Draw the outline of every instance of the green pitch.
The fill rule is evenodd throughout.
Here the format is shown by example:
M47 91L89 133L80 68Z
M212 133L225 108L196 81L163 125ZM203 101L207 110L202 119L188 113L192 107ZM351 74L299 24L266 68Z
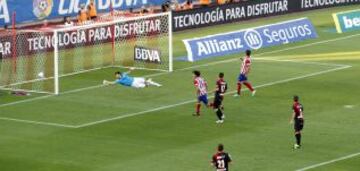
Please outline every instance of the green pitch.
M249 78L257 90L256 97L251 97L249 92L244 88L243 97L233 99L232 94L236 87L236 80L240 64L239 55L231 55L192 63L176 61L174 73L135 70L133 75L150 77L164 86L160 88L152 87L142 90L118 86L100 86L103 79L112 80L115 67L61 78L62 95L58 96L36 94L26 97L14 97L5 92L0 92L0 170L53 171L61 170L72 171L107 170L128 171L181 171L188 170L203 171L212 170L209 161L218 143L225 143L225 148L232 156L231 170L316 170L343 170L348 171L360 169L360 139L359 135L360 117L359 89L360 85L360 31L336 35L331 13L359 8L359 6L349 6L276 17L182 32L174 34L174 56L184 56L186 53L181 40L187 38L225 32L308 16L316 27L319 35L318 39L257 50L253 52L254 64ZM230 88L224 102L226 118L224 125L215 125L216 116L211 109L202 108L202 117L193 117L195 97L191 72L194 68L200 70L212 89L218 72L224 72ZM292 125L289 124L292 103L291 99L294 94L298 94L305 109L305 127L303 133L303 147L299 150L291 149L294 142Z

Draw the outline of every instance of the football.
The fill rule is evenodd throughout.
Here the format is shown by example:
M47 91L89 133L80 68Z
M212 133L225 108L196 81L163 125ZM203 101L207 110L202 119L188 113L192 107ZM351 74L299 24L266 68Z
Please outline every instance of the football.
M43 72L39 72L38 75L39 78L44 78L44 73Z

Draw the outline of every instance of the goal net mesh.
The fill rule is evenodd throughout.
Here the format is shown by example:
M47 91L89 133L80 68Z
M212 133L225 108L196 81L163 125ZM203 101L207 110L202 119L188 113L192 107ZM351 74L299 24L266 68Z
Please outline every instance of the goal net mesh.
M0 63L0 89L31 92L44 93L50 93L54 92L54 52L49 49L40 48L38 47L48 46L45 41L41 42L38 38L51 39L53 34L51 32L33 31L27 30L25 31L21 31L2 33L0 36L0 54L1 58Z
M16 53L12 53L7 55L3 55L1 62L0 75L0 88L5 89L52 93L56 94L62 91L65 86L71 87L71 84L88 84L82 78L74 79L70 81L66 81L66 76L70 76L88 72L104 68L119 67L134 67L140 69L168 71L172 71L171 32L170 13L163 13L137 17L114 19L110 21L79 26L49 30L29 30L17 32L15 42L14 36L8 36L2 37L1 42L11 42L11 50L16 49ZM91 80L96 82L101 83L101 80Z

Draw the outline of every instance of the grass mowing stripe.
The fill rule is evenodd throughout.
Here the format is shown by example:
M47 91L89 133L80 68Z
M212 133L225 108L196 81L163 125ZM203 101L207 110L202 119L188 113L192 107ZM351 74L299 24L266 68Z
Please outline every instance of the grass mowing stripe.
M180 103L169 105L151 109L149 110L127 114L111 118L101 120L88 123L77 126L75 127L77 128L81 128L95 125L103 123L126 118L145 114L153 112L171 108L187 104L196 102L196 100L189 100ZM335 68L317 72L287 79L271 82L257 86L254 86L254 88L261 88L270 86L278 84L285 83L296 80L306 78L323 74L339 70L350 68L352 66L344 66L336 68ZM227 95L235 93L237 91L232 91L225 93L225 95ZM213 98L213 96L209 96L209 98ZM244 90L244 89L241 91L245 91L248 89Z
M341 157L331 160L316 164L309 166L296 170L297 171L304 171L316 168L322 166L326 165L340 161L355 157L360 155L360 152L356 153L355 153L345 156Z
M359 36L360 34L353 34L355 35L351 35L339 38L330 39L322 41L292 47L273 51L260 53L256 56L260 56L265 54L269 54L286 51L296 49L298 49L314 45L326 43L341 40L345 40L354 37ZM232 62L238 60L237 58L232 58L234 59L228 59L214 62L210 62L205 64L197 65L189 67L178 69L173 71L180 71L192 69L200 67L209 66L225 63ZM55 95L50 95L46 96L41 96L44 98L39 98L37 97L33 98L5 104L0 105L0 107L10 106L23 103L30 102L43 99L46 98L52 97ZM67 94L84 91L101 87L103 86L98 85L96 86L94 86L85 88L77 89L62 93L63 94ZM162 75L167 74L169 73L159 73L156 75ZM339 65L341 65L342 64L337 64ZM335 65L337 65L336 64L332 64ZM315 63L317 62L312 62Z
M71 125L63 124L48 122L26 120L11 118L4 117L0 117L0 120L4 120L11 121L20 122L38 125L42 125L58 127L69 128L81 128L99 124L116 120L118 120L126 118L145 114L152 112L171 108L191 103L193 103L197 100L191 100L179 103L160 107L144 111L132 113L115 117L87 123L79 125ZM282 80L277 81L264 84L257 86L253 87L255 88L259 88L266 87L274 85L288 82L296 80L314 76L324 74L326 73L344 69L352 67L350 66L342 66L344 67L340 67L326 70L300 76ZM235 91L231 91L231 92L226 93L226 95L230 94L235 93ZM40 96L42 97L37 97L40 98L46 98L46 96ZM208 97L213 99L213 96ZM243 89L242 91L247 91ZM27 99L30 100L34 100L32 99Z

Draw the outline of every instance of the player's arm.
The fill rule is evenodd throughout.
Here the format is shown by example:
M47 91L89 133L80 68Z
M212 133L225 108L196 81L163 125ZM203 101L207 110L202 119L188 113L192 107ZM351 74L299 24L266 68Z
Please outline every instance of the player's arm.
M290 121L289 123L292 124L295 117L295 112L293 112L291 116Z
M112 85L116 84L116 79L115 81L111 81L103 80L103 85Z
M194 80L193 84L194 84L195 91L195 95L198 95L198 85L199 85L197 80Z
M134 67L130 67L128 71L126 72L125 73L125 74L129 74L134 70L136 69Z
M228 164L230 165L232 163L232 159L229 153L227 156Z
M303 110L301 108L299 109L301 118L303 118L304 117L303 112Z
M210 162L212 166L216 168L217 161L216 160L214 156L213 155L211 162Z

